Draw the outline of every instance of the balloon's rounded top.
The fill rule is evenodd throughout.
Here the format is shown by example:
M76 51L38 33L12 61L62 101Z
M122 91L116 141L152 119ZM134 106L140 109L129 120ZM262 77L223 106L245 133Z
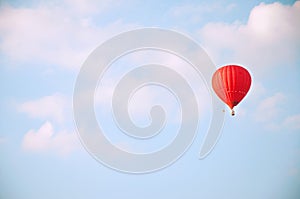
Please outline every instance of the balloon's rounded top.
M232 115L235 115L233 108L239 104L246 95L250 88L251 84L251 76L247 69L241 66L237 65L227 65L220 68L213 74L212 81L212 85L213 89L217 95L221 100L227 104L232 111Z

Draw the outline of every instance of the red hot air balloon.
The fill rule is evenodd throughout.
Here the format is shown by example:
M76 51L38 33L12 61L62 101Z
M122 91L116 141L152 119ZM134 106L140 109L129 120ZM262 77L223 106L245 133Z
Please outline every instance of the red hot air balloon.
M232 117L235 113L233 109L233 108L241 102L241 101L246 95L250 88L251 84L251 77L248 71L244 68L240 66L236 65L227 65L220 68L213 74L212 81L212 86L215 92L220 99L227 104L232 111Z

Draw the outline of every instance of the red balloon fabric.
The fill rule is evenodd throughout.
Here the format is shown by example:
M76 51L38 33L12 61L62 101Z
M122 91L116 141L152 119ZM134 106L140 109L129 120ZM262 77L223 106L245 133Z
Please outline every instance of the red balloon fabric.
M212 81L212 86L214 90L218 97L230 107L232 110L234 106L238 105L241 101L246 95L250 88L251 84L251 77L248 71L244 68L240 66L236 65L227 65L220 68L213 74ZM234 115L234 111L232 114Z

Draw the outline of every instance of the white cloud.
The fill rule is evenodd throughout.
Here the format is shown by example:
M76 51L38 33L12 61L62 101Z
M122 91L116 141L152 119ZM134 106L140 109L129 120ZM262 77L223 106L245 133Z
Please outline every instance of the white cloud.
M108 10L114 6L120 4L120 1L118 0L100 0L102 1L96 0L65 0L60 3L62 3L71 11L77 14L82 15L88 15L97 13L104 12L107 10Z
M65 131L61 131L55 132L52 124L48 121L47 121L37 130L32 130L34 129L29 130L24 136L22 143L22 147L25 151L46 152L52 152L57 153L60 155L66 155L70 153L79 147L79 142L77 138L75 133L69 133Z
M283 125L288 128L296 130L299 130L300 128L300 114L296 114L296 115L289 116L284 120Z
M27 114L31 117L33 118L46 119L50 119L57 122L61 122L65 121L66 117L66 113L71 110L70 109L69 104L66 97L60 94L56 94L58 93L52 95L43 97L39 99L34 100L25 102L19 105L18 110Z
M67 1L67 3L56 5L45 4L34 8L20 8L4 7L0 8L0 51L14 61L50 66L56 65L75 69L79 68L90 52L98 45L113 34L126 30L133 27L133 25L125 25L122 21L118 20L111 22L107 25L97 26L92 16L86 14L93 10L95 11L105 9L110 2L99 4L89 4L84 1L78 0L74 1Z
M282 129L295 130L299 130L300 128L300 114L288 115L287 114L284 110L284 106L287 102L287 98L284 94L280 93L277 93L273 95L264 99L258 104L256 109L254 112L254 119L258 122L259 122L263 123L264 127L269 130L273 131L284 130Z
M286 97L281 93L277 93L267 98L266 98L259 103L255 112L255 119L259 122L269 122L278 117L279 115L282 111L281 107L284 102L286 99Z
M218 64L222 65L227 62L231 63L233 62L242 63L260 72L265 72L267 68L285 65L286 67L289 63L293 63L298 57L300 42L300 1L296 1L293 6L283 5L279 3L267 4L262 3L252 9L247 24L241 24L239 21L232 24L220 23L209 23L200 30L199 31L202 42L208 51L217 63Z

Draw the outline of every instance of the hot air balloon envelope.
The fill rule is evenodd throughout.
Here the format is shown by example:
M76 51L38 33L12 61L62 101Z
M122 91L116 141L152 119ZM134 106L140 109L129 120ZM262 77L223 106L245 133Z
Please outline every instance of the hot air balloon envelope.
M232 111L232 115L234 115L233 107L234 107L239 104L246 95L250 88L251 84L251 77L248 71L244 68L240 66L236 65L227 65L220 68L213 74L212 81L212 85L213 89L217 95L221 100L227 104Z

